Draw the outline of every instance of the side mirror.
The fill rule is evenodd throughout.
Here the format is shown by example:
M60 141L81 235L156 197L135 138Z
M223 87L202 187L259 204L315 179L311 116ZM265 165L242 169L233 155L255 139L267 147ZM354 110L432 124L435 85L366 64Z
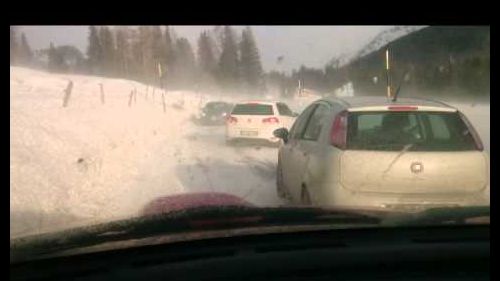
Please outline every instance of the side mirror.
M289 134L288 129L284 128L281 128L274 130L273 133L274 136L281 139L282 139L286 144L288 140L288 136Z

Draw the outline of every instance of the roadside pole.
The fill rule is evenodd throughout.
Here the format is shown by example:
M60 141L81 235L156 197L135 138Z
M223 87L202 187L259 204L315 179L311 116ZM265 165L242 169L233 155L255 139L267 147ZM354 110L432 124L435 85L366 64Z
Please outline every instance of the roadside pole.
M391 84L390 73L389 56L389 49L386 49L385 55L386 57L386 68L387 86L387 98L389 98L390 99L392 95L391 94Z
M162 77L163 75L161 65L158 61L158 75L160 88L162 92L161 95L162 95L162 99L163 111L165 114L166 110L165 95L165 91L163 85L163 81Z

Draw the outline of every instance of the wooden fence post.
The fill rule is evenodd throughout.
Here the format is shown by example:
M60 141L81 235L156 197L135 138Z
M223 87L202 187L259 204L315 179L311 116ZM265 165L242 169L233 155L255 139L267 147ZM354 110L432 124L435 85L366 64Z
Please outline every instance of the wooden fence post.
M165 93L163 90L162 94L162 98L163 110L164 114L166 112L166 108L165 97L164 98Z
M69 102L73 86L73 82L70 80L65 90L64 89L65 94L63 100L63 107L67 107Z
M99 83L100 87L100 94L101 104L105 104L105 96L103 88L103 84L101 83Z
M130 108L132 104L133 94L134 96L134 92L132 89L131 92L129 96L129 100L128 105Z

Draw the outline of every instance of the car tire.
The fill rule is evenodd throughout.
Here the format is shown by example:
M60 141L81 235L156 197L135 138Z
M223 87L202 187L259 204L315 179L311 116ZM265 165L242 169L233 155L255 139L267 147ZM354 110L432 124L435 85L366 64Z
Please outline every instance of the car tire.
M301 197L301 202L302 204L307 206L311 205L311 202L310 195L306 187L305 186L302 188Z

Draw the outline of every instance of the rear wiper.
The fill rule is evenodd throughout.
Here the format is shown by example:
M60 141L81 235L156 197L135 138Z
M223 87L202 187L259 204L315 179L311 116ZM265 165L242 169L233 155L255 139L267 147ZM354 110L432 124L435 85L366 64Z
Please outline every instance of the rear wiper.
M383 173L384 178L386 175L391 169L398 159L402 157L408 150L414 146L414 143L409 143L404 146L402 150L399 151L399 152L394 158L388 166L386 170Z
M91 226L77 228L59 232L19 238L11 240L11 260L21 259L38 255L53 253L66 250L96 245L102 243L147 238L162 235L174 234L183 232L232 229L240 227L257 227L278 226L311 225L365 224L376 225L382 221L382 217L378 215L360 213L348 210L327 210L319 208L297 208L291 207L265 208L234 206L225 206L223 207L206 207L187 210L146 217L140 217Z
M419 212L399 215L389 216L381 222L381 225L386 226L422 225L451 224L465 224L467 220L490 216L490 206L472 206L470 207L452 207L432 208Z

